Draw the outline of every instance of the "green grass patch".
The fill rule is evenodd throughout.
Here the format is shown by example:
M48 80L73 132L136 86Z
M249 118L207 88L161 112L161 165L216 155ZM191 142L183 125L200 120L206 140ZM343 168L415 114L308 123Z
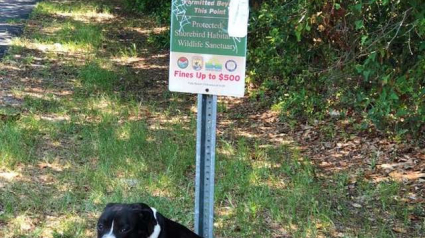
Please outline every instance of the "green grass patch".
M90 14L103 13L108 13L112 12L109 6L103 3L94 1L94 2L71 1L65 2L60 2L44 1L39 3L38 3L36 8L31 15L34 17L41 15L51 16L52 15L64 15L77 16L79 15L90 16Z
M64 48L69 50L70 49L77 51L89 51L97 49L100 47L104 37L103 38L102 29L96 24L86 23L75 21L67 21L64 23L57 23L53 22L45 21L44 27L48 30L50 27L54 34L47 32L40 32L35 34L34 37L35 42L45 44L51 44L60 50Z
M114 89L115 84L119 80L119 75L111 70L106 68L107 67L102 67L100 62L89 62L79 71L79 75L82 84L86 91L110 91Z
M0 149L1 147L0 156L0 166L13 166L20 162L26 162L30 161L33 154L34 149L33 148L36 144L34 138L28 135L31 135L16 123L0 123Z

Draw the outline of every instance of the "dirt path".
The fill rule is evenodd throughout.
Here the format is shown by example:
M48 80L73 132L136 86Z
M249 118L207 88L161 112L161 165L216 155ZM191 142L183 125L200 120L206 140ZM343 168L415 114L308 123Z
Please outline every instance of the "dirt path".
M0 0L0 57L2 57L10 44L11 39L21 34L23 26L24 25L17 23L24 19L27 19L32 10L35 6L38 0Z

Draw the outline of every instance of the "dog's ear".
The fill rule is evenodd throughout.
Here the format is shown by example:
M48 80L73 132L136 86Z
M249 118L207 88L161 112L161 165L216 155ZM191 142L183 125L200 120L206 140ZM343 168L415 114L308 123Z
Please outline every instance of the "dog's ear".
M133 203L135 204L130 204L131 209L143 212L145 211L149 211L150 213L151 209L151 208L147 205L143 203Z
M151 234L154 232L154 228L157 223L157 221L155 217L154 212L151 207L150 208L147 204L141 203L136 203L134 204L130 204L130 206L138 215L141 223L145 224L147 230L147 234Z
M130 208L137 213L140 218L146 222L148 221L150 222L155 221L154 213L152 209L147 204L141 203L133 203L135 204L130 204Z
M105 210L114 206L118 204L119 203L109 203L105 206L104 210Z

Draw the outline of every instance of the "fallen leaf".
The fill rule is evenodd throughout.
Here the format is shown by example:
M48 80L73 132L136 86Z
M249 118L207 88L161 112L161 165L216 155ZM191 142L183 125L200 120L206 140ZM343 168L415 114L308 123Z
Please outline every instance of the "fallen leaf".
M404 179L411 180L415 180L421 178L425 178L425 173L413 172L409 172L406 174L405 174L398 172L394 171L389 174L392 178L393 178L397 180L406 180Z
M400 233L406 233L407 232L406 229L405 229L401 227L394 227L391 229L395 232Z

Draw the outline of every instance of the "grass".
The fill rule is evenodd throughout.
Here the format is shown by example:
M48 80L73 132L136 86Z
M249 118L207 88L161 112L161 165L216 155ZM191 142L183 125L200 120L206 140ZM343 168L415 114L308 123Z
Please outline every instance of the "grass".
M156 75L155 67L130 67L130 62L116 62L115 53L125 56L123 60L138 56L137 51L151 50L141 42L127 44L109 36L118 29L124 29L127 25L145 27L143 21L118 18L110 11L115 7L95 1L57 3L53 1L40 2L32 15L33 28L29 27L22 39L17 39L9 54L0 66L9 71L17 82L25 76L30 79L17 84L12 93L24 99L19 111L22 115L20 120L0 121L0 237L94 237L95 222L107 202L145 202L155 207L163 214L193 228L196 114L186 105L196 103L190 96L166 92L166 86L162 85L164 93L155 94L156 87L140 87L141 92L125 87L126 83L149 85ZM358 180L353 188L349 174L337 174L331 179L318 176L316 169L308 158L303 157L296 145L275 145L238 136L235 140L219 139L217 147L216 202L215 232L217 237L422 237L425 231L425 223L413 223L408 217L424 215L423 206L405 204L399 198L404 189L402 184L394 182L371 183L365 180ZM109 46L118 47L115 51L107 50ZM231 111L222 105L222 111Z

